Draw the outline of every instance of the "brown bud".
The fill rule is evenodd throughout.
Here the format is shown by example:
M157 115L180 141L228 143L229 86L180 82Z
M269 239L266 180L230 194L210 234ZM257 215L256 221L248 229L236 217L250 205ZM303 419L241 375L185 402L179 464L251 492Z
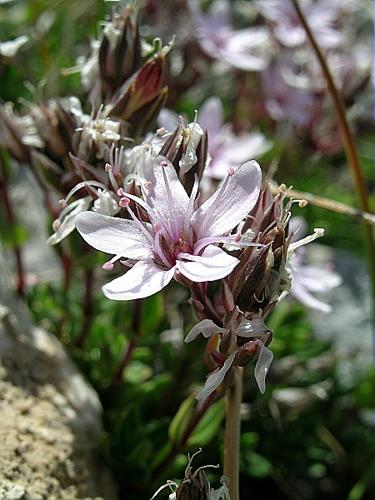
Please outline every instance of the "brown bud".
M138 25L137 15L130 6L124 8L121 13L114 11L110 20L106 23L99 49L99 72L101 80L101 95L104 102L108 101L128 78L139 68L142 62L141 53L141 46Z
M149 105L162 96L166 97L167 90L165 86L166 66L165 55L165 51L161 50L158 54L147 61L136 74L126 81L116 94L113 97L108 110L107 115L113 117L117 117L131 123L133 118L136 113L147 105ZM156 111L159 111L159 106Z

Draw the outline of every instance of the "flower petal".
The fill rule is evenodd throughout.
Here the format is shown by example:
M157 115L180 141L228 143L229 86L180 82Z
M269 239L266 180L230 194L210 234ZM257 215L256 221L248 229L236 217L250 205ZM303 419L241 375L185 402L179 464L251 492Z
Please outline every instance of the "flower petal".
M69 211L63 218L60 225L56 231L48 238L47 243L51 245L57 244L74 231L75 227L76 220L79 214L88 210L92 200L89 196L78 200L68 205Z
M261 171L260 167L256 161L249 161L239 166L235 171L233 175L228 176L216 192L200 207L196 211L193 215L193 224L195 228L198 239L209 236L216 236L223 235L229 232L239 224L254 206L259 194L261 183Z
M166 108L162 108L160 112L158 117L157 120L159 127L163 127L164 128L170 132L174 131L179 125L180 123L180 119L178 115L178 114L171 110Z
M172 279L174 274L175 268L168 270L164 270L150 260L138 262L126 273L103 286L103 292L106 297L113 300L130 300L142 298L150 296L156 293L166 286Z
M153 256L152 247L150 243L151 239L147 238L146 234L142 232L134 221L127 220L103 215L92 212L84 212L77 217L76 222L76 226L81 235L88 244L100 251L133 259L145 259Z
M194 340L201 334L206 338L208 338L215 334L220 333L224 333L226 330L222 328L215 324L212 320L208 319L204 319L196 324L190 331L185 338L184 342L188 343Z
M264 346L263 342L261 342L261 347L256 364L254 372L255 378L257 382L260 392L264 394L266 386L265 382L266 376L273 359L273 354L271 350Z
M169 225L171 221L175 221L182 231L184 217L189 203L189 198L185 190L178 177L174 167L168 160L160 156L154 162L153 168L149 172L147 179L150 184L148 191L144 193L146 201L153 211L161 214L163 221ZM161 162L165 162L166 166L161 166Z
M320 311L324 313L329 313L332 309L330 305L324 302L319 300L312 295L302 284L292 279L292 283L290 293L296 300L307 307Z
M254 132L234 138L223 147L220 152L220 159L232 165L237 165L240 163L244 162L249 158L255 158L265 153L271 146L270 141L267 141L264 135L259 132Z
M186 254L180 254L175 267L187 278L194 282L201 282L212 281L226 277L234 268L239 263L238 259L230 255L221 249L213 245L209 245L204 251L201 256ZM188 259L189 261L180 260L180 258Z
M209 143L213 142L218 134L223 124L223 107L221 101L218 97L211 97L205 101L200 110L198 116L198 122L202 128L207 130L208 133Z
M205 399L222 383L224 379L226 374L230 368L232 364L235 357L236 353L232 353L226 360L221 368L215 371L209 375L206 381L204 388L196 395L196 400L201 401Z

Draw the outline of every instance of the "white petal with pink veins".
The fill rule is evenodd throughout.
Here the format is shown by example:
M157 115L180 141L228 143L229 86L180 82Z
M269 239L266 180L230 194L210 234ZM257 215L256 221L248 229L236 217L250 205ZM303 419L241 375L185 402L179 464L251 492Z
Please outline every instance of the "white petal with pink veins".
M167 285L172 279L174 274L175 268L168 270L164 270L152 261L140 261L125 274L103 286L103 292L106 297L112 300L132 300L150 296L158 292Z
M227 176L221 186L193 215L193 222L197 235L198 239L209 236L217 236L226 234L238 225L250 211L255 204L259 195L261 183L261 169L256 161L250 161L241 165Z
M214 245L208 245L201 256L197 256L189 254L185 254L181 253L176 263L176 268L186 277L192 281L197 282L201 282L212 281L226 277L240 261Z
M133 259L145 259L153 256L151 243L153 239L147 237L146 225L143 233L134 221L127 220L103 215L92 212L84 212L77 217L76 222L76 228L87 243L98 250L107 253L121 256Z
M187 207L189 203L189 198L185 190L178 177L174 167L169 161L162 157L158 157L155 161L152 169L149 173L147 180L151 184L145 197L148 204L155 213L161 214L161 219L167 224L176 222L178 227L182 228L183 222Z

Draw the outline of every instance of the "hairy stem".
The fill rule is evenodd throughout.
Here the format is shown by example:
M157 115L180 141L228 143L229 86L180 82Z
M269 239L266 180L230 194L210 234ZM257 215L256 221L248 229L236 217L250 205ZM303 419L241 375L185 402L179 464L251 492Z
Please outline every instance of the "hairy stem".
M241 424L240 409L242 398L243 367L233 367L234 383L229 389L227 399L227 405L226 420L224 442L224 475L229 478L229 489L231 500L239 500L239 472L240 450L240 440Z
M360 207L364 212L370 212L367 187L361 167L353 135L347 120L343 102L337 89L325 57L321 50L307 21L300 7L298 0L292 0L297 14L320 64L322 71L327 83L327 87L333 101L336 113L343 144L348 163L351 168L358 197L359 201ZM369 266L371 275L373 296L375 298L375 245L372 228L370 223L365 221L364 226L365 235L367 243L369 258Z

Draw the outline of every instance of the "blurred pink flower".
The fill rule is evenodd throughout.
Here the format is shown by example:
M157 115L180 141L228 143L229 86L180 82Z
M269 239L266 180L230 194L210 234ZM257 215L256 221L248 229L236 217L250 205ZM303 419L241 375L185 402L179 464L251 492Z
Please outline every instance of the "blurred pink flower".
M262 84L265 95L265 102L267 110L271 117L276 121L290 120L293 125L301 127L307 126L311 120L314 101L313 93L310 89L300 88L291 84L287 81L292 72L293 65L291 61L287 60L281 60L269 66L261 75Z
M256 3L260 11L273 25L273 31L276 38L281 44L287 47L296 47L304 44L307 40L306 34L304 29L301 25L297 14L291 0L261 0ZM343 40L343 35L336 29L335 24L341 12L340 4L331 0L302 0L300 3L310 27L319 42L320 46L327 49L339 47Z
M234 30L231 25L230 14L230 3L225 0L214 0L206 14L201 11L199 0L188 0L188 4L193 18L194 25L200 45L206 54L217 60L246 71L261 71L267 66L269 58L269 33L267 29L263 27L256 27L239 30Z
M327 292L339 286L342 281L341 276L329 269L322 267L305 265L303 261L304 259L304 249L300 246L311 241L312 236L298 240L296 236L298 232L304 234L305 224L304 220L298 217L293 217L290 222L290 228L293 234L288 260L288 267L292 278L291 283L290 294L298 301L305 306L328 314L332 310L330 305L316 298L312 293L322 293Z

